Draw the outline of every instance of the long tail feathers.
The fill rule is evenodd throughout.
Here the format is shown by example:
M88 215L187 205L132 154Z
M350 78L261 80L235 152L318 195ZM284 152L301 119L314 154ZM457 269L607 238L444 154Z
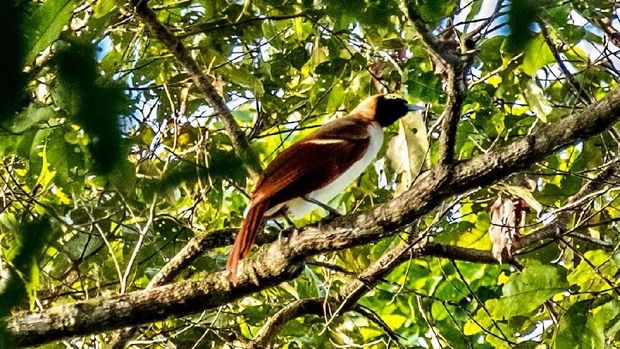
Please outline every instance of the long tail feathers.
M268 201L264 201L251 206L245 219L242 224L231 251L228 257L226 269L230 272L230 279L233 284L235 284L237 280L237 268L240 260L247 256L254 241L259 228L263 220L264 215L267 210L269 205Z

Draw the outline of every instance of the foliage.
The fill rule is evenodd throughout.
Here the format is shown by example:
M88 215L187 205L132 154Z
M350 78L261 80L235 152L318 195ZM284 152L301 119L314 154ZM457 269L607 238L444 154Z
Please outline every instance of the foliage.
M0 291L0 312L35 309L141 289L196 233L240 226L253 185L217 113L175 55L148 29L123 0L50 0L35 2L4 0L0 2L0 228L1 267L19 282ZM149 0L158 20L178 37L215 86L263 164L318 125L345 114L380 86L427 107L427 111L389 127L377 162L331 204L344 213L360 212L396 197L438 160L441 119L447 99L440 63L432 57L397 0L297 0L291 1ZM311 348L364 345L370 348L403 347L508 348L599 348L620 346L618 195L618 177L606 179L607 190L596 192L570 208L564 236L516 253L520 265L465 262L442 257L415 258L400 265L359 301L386 325L355 311L347 312L327 324L328 316L306 315L290 320L274 338L276 347ZM497 148L583 108L618 87L618 6L611 0L575 1L420 1L411 0L432 32L450 44L466 46L466 38L475 42L473 61L465 74L467 87L456 136L456 158L461 161ZM435 243L491 251L489 208L499 195L509 193L525 200L531 208L520 235L527 235L556 217L574 194L618 155L618 134L617 128L562 149L504 181L446 201L447 213L431 212L397 236L354 248L314 257L297 279L213 310L185 318L154 323L139 329L140 347L220 347L252 339L267 318L293 300L336 294L373 262L413 232L429 231ZM210 248L180 274L179 279L188 279L225 268L227 248ZM49 344L50 348L91 346L109 340L108 336L89 336L76 341ZM319 210L294 223L301 225L319 219L324 213ZM525 178L538 184L531 193L520 186ZM30 299L8 297L11 286ZM422 163L411 153L427 155Z
M37 263L39 256L44 248L51 232L50 220L43 218L30 219L23 217L24 222L15 227L12 231L15 240L10 248L5 252L6 263L3 267L3 272L0 276L0 316L6 316L10 314L9 310L21 304L28 297L33 301L37 290L39 272ZM11 343L10 337L5 332L5 328L0 328L0 344L4 347L8 347Z

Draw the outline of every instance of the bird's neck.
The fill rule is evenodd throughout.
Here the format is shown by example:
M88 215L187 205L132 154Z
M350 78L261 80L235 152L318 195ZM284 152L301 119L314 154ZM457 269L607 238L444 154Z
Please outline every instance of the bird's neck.
M369 121L375 121L375 117L376 105L377 104L376 99L368 99L364 101L351 111L351 114L360 117Z

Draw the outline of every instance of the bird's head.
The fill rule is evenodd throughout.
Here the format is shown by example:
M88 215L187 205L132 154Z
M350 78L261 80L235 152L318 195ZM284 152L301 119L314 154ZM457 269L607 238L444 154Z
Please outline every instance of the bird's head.
M366 118L378 122L383 127L389 126L411 111L423 110L423 108L417 105L409 104L406 100L395 95L390 94L382 95L375 95L367 98L358 105L352 112L352 114L358 114Z

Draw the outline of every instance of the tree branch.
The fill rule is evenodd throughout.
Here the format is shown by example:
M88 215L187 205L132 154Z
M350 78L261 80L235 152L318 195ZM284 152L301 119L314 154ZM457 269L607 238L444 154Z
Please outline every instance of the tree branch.
M169 261L159 271L151 280L145 289L151 289L158 286L162 286L169 283L207 250L220 247L228 246L232 244L239 230L238 228L226 228L213 231L198 233ZM125 347L125 343L136 334L137 328L126 328L115 333L108 344L108 349L121 349ZM280 232L270 231L266 231L257 237L256 244L259 245L275 241L279 236L286 237L290 235L292 229L286 229Z
M528 247L532 247L538 242L542 242L545 240L558 238L567 233L563 230L571 215L571 210L563 210L558 213L553 220L546 225L527 235L513 245L516 250L522 250ZM585 185L574 195L569 199L567 205L573 204L578 202L592 193L602 189L609 179L620 174L620 168L616 161L613 164L605 169L595 178L591 180Z
M188 280L165 286L104 298L100 298L53 307L42 312L20 312L6 319L8 329L18 346L34 345L70 336L80 335L162 320L170 316L182 316L223 305L247 295L276 285L283 281L295 278L301 270L306 257L322 253L356 246L395 234L404 226L430 211L445 199L479 186L487 185L525 167L564 146L600 133L620 119L620 89L611 92L603 99L578 113L564 118L553 124L543 127L537 132L519 139L503 147L455 164L449 176L442 165L436 166L418 179L411 189L400 196L367 212L339 217L330 221L322 221L305 227L284 241L273 243L242 263L237 284L233 286L229 281L227 272L217 272L196 280Z
M448 65L445 78L447 94L447 99L446 106L441 117L443 119L442 124L439 142L440 146L440 152L439 161L443 164L448 164L454 162L457 126L460 119L461 110L465 94L464 72L465 68L464 65Z
M231 140L231 142L236 154L242 159L251 176L256 179L261 171L260 165L250 146L248 139L237 123L232 114L225 101L218 93L213 84L213 80L203 72L196 60L191 57L190 53L179 38L174 35L161 23L157 19L156 14L147 6L148 0L129 0L137 17L145 24L148 29L175 57L190 74L193 82L203 93L206 100L213 108L217 116L223 124L224 128Z
M285 324L295 318L300 316L313 314L319 316L324 315L323 303L325 300L321 297L310 298L297 300L288 304L267 319L255 336L254 340L246 345L246 348L250 349L255 348L264 348L275 339L275 337Z
M371 289L397 266L411 258L416 258L432 256L478 263L493 264L498 263L490 251L486 251L454 246L435 244L423 244L411 251L415 243L400 246L387 253L358 276L356 280L337 295L326 298L318 297L296 301L284 307L265 322L248 348L262 348L272 343L275 339L277 334L287 322L304 315L328 315L327 310L336 307L341 312L357 307L357 303L362 296ZM566 210L560 213L546 226L524 237L518 245L523 248L537 244L543 240L561 238L561 227L566 224L570 216L570 212ZM600 189L606 184L608 179L620 173L620 168L614 163L581 188L582 189L568 200L568 204L574 203ZM338 313L330 315L334 318ZM410 254L404 253L411 250Z
M611 25L611 18L607 17L603 18L595 18L594 20L603 30L610 41L615 45L619 47L620 47L620 32Z
M445 63L455 65L460 63L460 56L456 50L449 48L450 44L442 41L439 39L427 28L426 23L415 7L413 0L404 0L404 9L405 14L416 30L421 36L423 42L433 55L445 62Z
M466 87L464 80L464 74L472 60L470 49L464 45L460 45L454 41L444 41L439 39L428 29L421 16L417 11L412 0L406 1L406 9L405 14L421 36L422 40L437 64L442 65L442 76L446 87L447 97L446 105L440 118L442 119L442 130L439 141L440 148L439 163L444 164L451 164L454 160L455 146L457 127L460 118L463 101L465 97Z
M171 282L189 265L205 251L209 247L225 246L230 244L234 235L239 230L235 228L223 229L207 233L198 234L191 239L150 281L145 289L151 289L158 286L162 286ZM126 342L136 335L137 328L133 327L120 330L113 334L108 346L109 349L120 349L125 348Z

